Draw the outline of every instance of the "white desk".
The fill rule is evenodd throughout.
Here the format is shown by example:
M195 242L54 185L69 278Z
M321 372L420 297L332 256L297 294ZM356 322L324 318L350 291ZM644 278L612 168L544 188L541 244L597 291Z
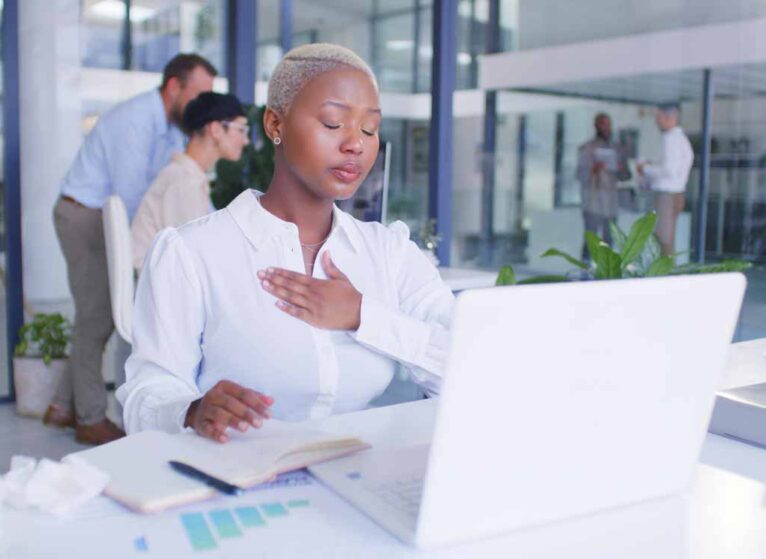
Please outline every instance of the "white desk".
M766 556L766 451L709 434L705 442L691 494L635 505L425 554L403 545L321 485L312 486L316 509L312 517L293 515L294 524L274 544L249 531L247 543L250 553L227 552L222 539L220 548L207 552L195 552L181 547L161 556L154 545L165 531L179 530L177 511L151 517L124 514L110 518L60 522L25 513L5 510L0 547L0 557L24 558L29 557L203 557L381 557L528 557L541 558L700 559L754 559ZM417 444L429 441L437 400L427 400L336 416L317 422L324 430L358 434L380 448ZM728 387L766 379L766 339L734 345L724 385ZM135 552L130 544L137 530L148 530L149 552ZM237 498L223 498L196 507L208 509L236 506ZM240 499L254 498L250 492Z
M491 272L482 270L466 269L446 267L440 267L438 268L442 278L452 291L459 291L467 289L490 287L494 286L497 276L497 272Z

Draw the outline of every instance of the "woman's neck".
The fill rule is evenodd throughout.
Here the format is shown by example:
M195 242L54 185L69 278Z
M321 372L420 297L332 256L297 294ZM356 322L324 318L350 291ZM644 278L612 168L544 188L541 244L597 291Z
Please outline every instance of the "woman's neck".
M259 200L265 209L282 220L293 223L298 227L300 242L304 244L315 244L323 241L329 234L332 226L333 206L333 200L319 198L314 195L295 177L286 171L281 171L278 164L267 192Z
M185 151L186 155L193 159L201 168L206 173L212 168L220 157L218 150L213 143L206 138L198 136L193 136L189 141Z

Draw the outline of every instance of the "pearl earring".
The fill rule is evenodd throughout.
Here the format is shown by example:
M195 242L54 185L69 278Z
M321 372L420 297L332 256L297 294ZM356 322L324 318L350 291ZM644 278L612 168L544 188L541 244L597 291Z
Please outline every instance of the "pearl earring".
M281 138L279 137L275 137L273 140L274 145L280 145L281 143Z

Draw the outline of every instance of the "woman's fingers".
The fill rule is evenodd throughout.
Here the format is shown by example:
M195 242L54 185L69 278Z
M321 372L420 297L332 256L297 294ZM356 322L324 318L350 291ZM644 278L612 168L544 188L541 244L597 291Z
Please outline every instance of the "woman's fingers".
M244 432L251 426L258 428L262 426L264 420L271 417L270 407L274 399L229 381L219 381L203 398L196 412L195 430L204 436L220 442L226 442L229 438L225 431L230 427Z
M250 389L232 383L227 388L227 394L235 398L262 419L267 419L271 417L270 407L273 403L273 398L267 396Z

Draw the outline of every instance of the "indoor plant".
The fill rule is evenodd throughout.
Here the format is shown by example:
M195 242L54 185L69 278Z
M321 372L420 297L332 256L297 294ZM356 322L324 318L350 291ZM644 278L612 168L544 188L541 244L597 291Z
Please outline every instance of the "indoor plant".
M19 331L19 341L15 348L13 366L17 414L35 417L42 417L54 395L65 368L71 329L70 322L59 313L51 314L35 314L31 322L22 326Z
M565 275L550 275L538 276L517 281L512 265L505 265L499 272L496 285L506 285L563 282L588 280L634 278L686 274L743 271L751 267L750 263L738 260L725 260L721 262L705 264L687 264L680 266L675 266L673 257L661 255L659 242L654 235L657 217L655 212L650 212L636 221L627 235L614 222L610 223L610 230L613 241L611 247L593 232L586 232L586 241L592 260L589 264L555 248L547 250L542 257L561 257L573 266L573 270Z

